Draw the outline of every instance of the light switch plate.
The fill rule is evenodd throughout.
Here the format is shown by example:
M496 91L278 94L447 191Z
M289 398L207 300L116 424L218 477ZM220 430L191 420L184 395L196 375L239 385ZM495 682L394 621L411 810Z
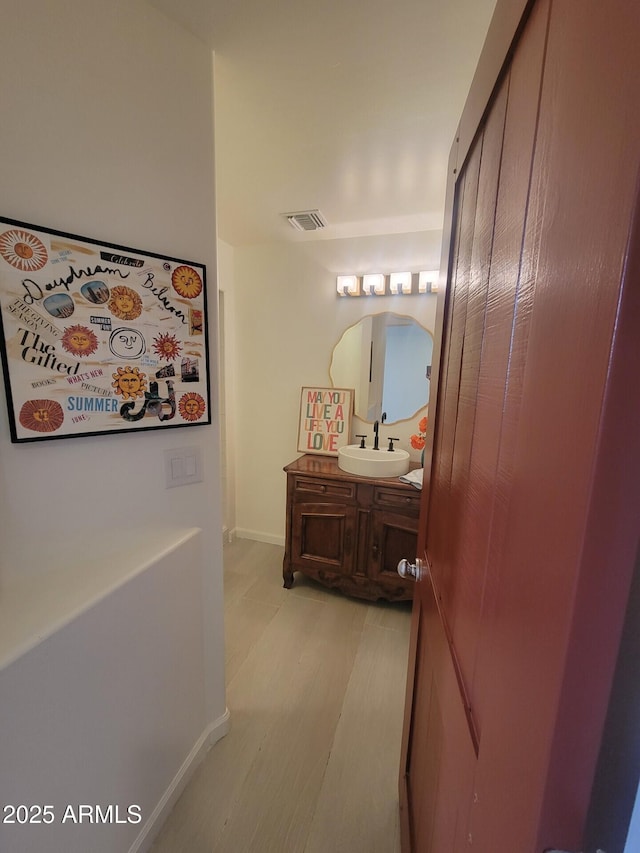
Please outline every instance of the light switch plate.
M203 481L201 448L194 446L170 449L164 451L165 460L166 488L171 488Z

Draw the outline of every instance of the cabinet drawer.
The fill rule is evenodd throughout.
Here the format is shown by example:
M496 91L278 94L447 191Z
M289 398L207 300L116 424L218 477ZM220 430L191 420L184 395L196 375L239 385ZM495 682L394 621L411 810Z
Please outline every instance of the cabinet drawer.
M355 499L356 487L355 483L316 479L297 476L294 480L294 491L296 495L319 495L346 500L351 500Z
M421 495L420 491L415 490L396 489L381 487L376 487L374 494L374 501L376 505L392 508L399 510L408 510L419 514Z

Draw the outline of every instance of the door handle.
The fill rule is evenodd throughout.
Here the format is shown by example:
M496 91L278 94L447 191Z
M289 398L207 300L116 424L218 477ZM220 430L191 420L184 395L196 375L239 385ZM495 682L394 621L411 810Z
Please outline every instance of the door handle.
M426 566L423 560L416 558L415 563L410 563L408 559L404 558L398 563L397 570L398 574L403 578L419 581L426 575Z

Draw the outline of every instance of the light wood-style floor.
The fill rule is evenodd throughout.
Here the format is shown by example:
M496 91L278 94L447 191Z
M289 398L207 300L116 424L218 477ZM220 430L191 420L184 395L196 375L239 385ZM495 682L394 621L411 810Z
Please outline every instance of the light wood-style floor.
M231 713L231 731L211 749L181 796L152 847L153 853L396 853L400 850L397 787L409 636L410 604L364 603L329 591L298 575L291 591L282 589L282 547L238 539L225 547L225 607L227 703Z

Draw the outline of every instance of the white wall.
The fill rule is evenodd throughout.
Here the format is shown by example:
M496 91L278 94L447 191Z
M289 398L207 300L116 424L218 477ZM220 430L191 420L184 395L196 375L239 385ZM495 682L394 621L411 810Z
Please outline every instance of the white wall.
M201 532L194 528L178 537L160 532L165 544L131 540L115 564L107 559L92 584L78 570L76 588L91 585L93 594L79 612L65 612L61 589L47 578L41 579L42 589L59 619L51 636L23 637L22 654L5 666L4 621L12 621L11 603L0 597L0 687L2 722L0 729L0 802L4 805L48 806L48 815L30 811L33 821L7 810L0 825L0 849L9 853L107 853L145 850L206 749L226 731L226 717L207 725L205 709L202 592ZM79 805L100 806L105 817L94 822L79 814ZM127 812L135 804L138 817Z
M3 6L0 34L0 112L3 117L0 138L0 193L2 216L208 264L211 375L216 377L217 315L213 153L212 57L209 49L140 0L65 0L28 0ZM1 567L6 578L47 570L47 551L62 550L91 570L93 549L128 529L201 527L203 533L208 716L213 720L225 712L221 583L221 516L219 486L219 424L214 381L213 426L16 445L10 443L5 397L0 393L0 516L2 520ZM203 455L204 483L169 490L165 489L163 450L185 444L199 446Z
M224 241L218 240L218 280L221 300L220 333L220 364L221 370L220 393L221 445L223 512L223 524L225 535L230 538L236 526L235 458L236 450L236 325L234 279L234 249Z
M367 314L389 311L412 316L433 332L436 296L336 297L335 273L402 269L402 234L349 240L279 244L235 249L235 280L237 348L237 402L236 421L237 483L237 535L283 544L285 527L285 477L282 468L302 454L297 451L297 439L300 390L303 385L330 386L329 367L332 350L346 328ZM424 244L424 266L427 270L439 267L441 232L427 232L420 236ZM417 418L382 430L382 435L400 436L400 446L410 450L408 440L417 427ZM370 426L354 420L351 432L372 432ZM411 452L416 461L420 452Z

